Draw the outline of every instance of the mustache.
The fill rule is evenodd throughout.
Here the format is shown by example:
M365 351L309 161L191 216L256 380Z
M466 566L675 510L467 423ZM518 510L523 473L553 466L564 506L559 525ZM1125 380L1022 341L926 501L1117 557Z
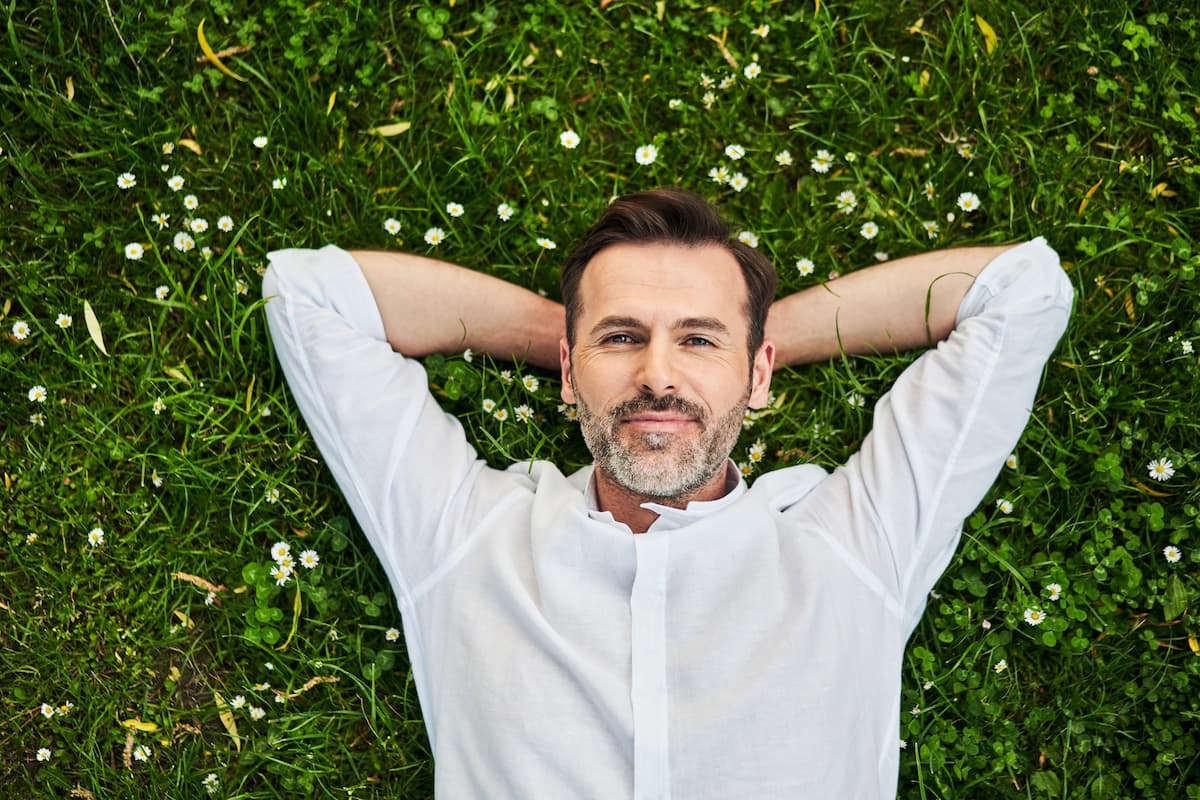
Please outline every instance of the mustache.
M707 416L703 408L682 398L672 395L653 396L647 395L642 395L636 398L620 403L612 408L609 413L609 417L616 422L643 412L672 412L690 417L702 422L706 421Z

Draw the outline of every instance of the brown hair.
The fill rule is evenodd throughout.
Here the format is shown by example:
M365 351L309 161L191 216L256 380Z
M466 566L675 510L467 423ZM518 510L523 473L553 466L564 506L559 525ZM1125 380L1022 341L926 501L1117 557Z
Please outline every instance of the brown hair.
M584 270L593 257L606 248L621 243L666 243L692 246L717 245L733 255L741 269L747 290L746 312L749 322L748 346L751 362L763 340L767 315L776 291L777 277L771 262L757 250L732 237L729 226L712 204L696 194L674 188L649 190L625 195L614 200L565 259L561 270L560 287L566 314L566 334L569 348L574 346L574 324L581 307L578 289Z

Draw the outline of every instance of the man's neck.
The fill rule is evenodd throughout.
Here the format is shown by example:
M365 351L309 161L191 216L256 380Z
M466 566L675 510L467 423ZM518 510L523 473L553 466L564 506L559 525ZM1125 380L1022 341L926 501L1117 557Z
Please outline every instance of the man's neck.
M659 518L659 513L642 507L643 503L652 503L682 509L692 502L717 500L727 493L727 479L728 461L711 479L694 492L670 498L650 497L631 492L619 484L598 466L594 472L595 489L597 508L612 514L615 520L628 526L634 534L643 533Z

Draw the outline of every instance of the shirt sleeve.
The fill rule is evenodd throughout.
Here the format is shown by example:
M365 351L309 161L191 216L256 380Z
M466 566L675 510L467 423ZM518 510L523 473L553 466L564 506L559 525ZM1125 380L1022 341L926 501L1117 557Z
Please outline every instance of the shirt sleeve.
M1053 250L1040 238L1003 252L982 270L961 302L952 334L909 366L876 405L872 430L857 453L834 474L848 494L851 523L846 529L850 547L857 551L899 606L910 629L920 618L928 593L953 556L964 520L988 491L1028 421L1043 368L1064 331L1071 312L1074 291Z
M457 420L442 411L430 393L424 368L417 362L391 350L374 297L356 261L346 252L330 245L320 250L285 250L269 253L270 264L263 281L266 314L275 350L293 396L324 459L402 600L407 599L409 590L431 574L454 545L455 523L464 496L483 467Z

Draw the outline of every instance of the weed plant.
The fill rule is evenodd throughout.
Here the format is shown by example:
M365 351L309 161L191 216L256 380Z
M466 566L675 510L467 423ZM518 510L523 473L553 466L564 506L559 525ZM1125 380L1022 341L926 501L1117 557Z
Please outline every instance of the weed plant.
M268 250L334 243L426 253L556 295L558 259L614 194L672 184L705 194L778 265L783 293L818 284L877 261L946 246L1012 242L1043 234L1061 254L1077 291L1075 319L1047 369L1028 429L995 486L967 521L962 543L908 649L902 702L900 798L1200 798L1200 671L1198 482L1200 343L1197 54L1200 16L1189 4L1062 3L676 2L311 3L300 0L91 3L65 0L0 8L0 326L0 794L6 797L431 797L432 763L388 585L319 458L273 359L258 292ZM879 354L777 373L774 406L750 419L734 454L750 478L786 463L840 464L869 431L872 408L913 355ZM541 457L575 468L588 459L569 410L559 407L557 376L460 353L426 359L433 389L493 465ZM294 570L282 586L272 574L281 542ZM200 23L227 73L203 56Z

